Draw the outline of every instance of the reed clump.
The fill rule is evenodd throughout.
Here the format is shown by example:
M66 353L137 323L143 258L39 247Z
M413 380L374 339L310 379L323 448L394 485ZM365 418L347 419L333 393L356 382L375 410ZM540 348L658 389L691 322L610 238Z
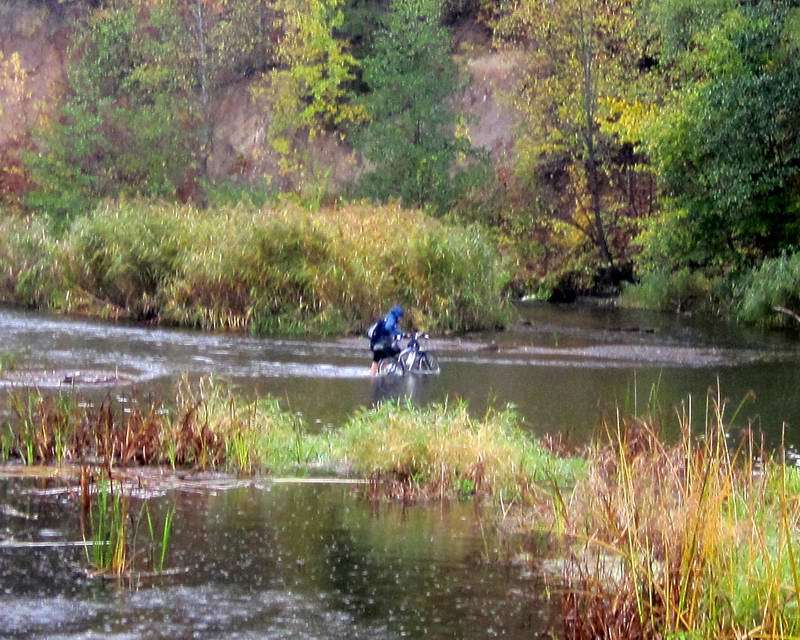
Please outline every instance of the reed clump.
M71 394L46 396L38 392L11 395L9 402L15 418L5 424L0 437L0 452L4 459L18 458L27 464L48 463L103 463L109 467L113 465L168 465L174 468L207 469L246 473L283 469L296 465L310 465L322 457L323 440L307 432L299 417L282 409L274 399L246 402L235 398L229 390L222 389L205 378L195 386L184 380L178 386L174 408L168 409L162 404L152 403L144 407L117 407L108 399L97 407L88 407Z
M691 404L679 412L683 436L677 444L666 446L659 436L657 424L648 419L619 420L608 428L608 441L588 453L586 473L556 510L574 548L565 573L568 587L564 600L565 630L568 638L790 638L800 633L800 571L797 548L800 531L800 474L779 455L769 458L758 449L750 433L737 449L728 445L724 403L718 396L706 406L706 420L702 430L693 429Z
M462 331L504 325L510 312L503 293L508 277L496 249L482 230L444 223L417 210L406 210L395 204L380 205L356 203L313 211L288 203L265 209L246 204L201 211L186 205L146 201L103 203L93 213L74 221L61 238L56 238L38 221L3 220L0 224L0 299L50 310L160 322L216 330L248 331L259 334L332 333L361 330L386 309L387 300L404 304L417 324L437 330Z
M552 484L566 486L573 483L581 467L581 461L554 456L521 429L519 417L512 408L490 411L480 419L471 416L465 403L437 404L419 408L404 402L387 402L373 409L365 409L356 413L335 436L332 446L342 460L373 481L374 486L389 485L391 493L407 498L476 495L490 496L504 504L525 502L548 495Z
M120 479L115 479L109 467L99 470L99 476L86 465L81 470L80 482L81 490L81 526L86 547L86 559L93 573L131 582L146 575L155 576L162 574L166 568L175 514L175 505L168 508L160 519L152 514L148 500L143 500L137 509L131 496Z
M0 222L0 301L22 304L34 308L59 308L65 310L71 310L71 302L67 294L70 289L66 272L59 258L63 255L64 247L50 233L45 224L36 218L23 219L7 215Z

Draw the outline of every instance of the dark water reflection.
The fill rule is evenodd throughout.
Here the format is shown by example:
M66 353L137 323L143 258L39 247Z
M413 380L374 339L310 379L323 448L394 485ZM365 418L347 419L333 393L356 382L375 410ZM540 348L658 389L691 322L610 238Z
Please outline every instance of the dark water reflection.
M471 504L408 508L353 499L351 487L279 485L197 493L171 492L159 501L162 509L171 502L178 506L169 565L187 570L131 591L85 575L82 549L37 548L14 549L2 546L2 539L59 541L79 539L76 504L68 499L28 493L42 482L0 480L0 502L32 518L0 515L0 637L75 637L230 638L530 638L557 627L556 602L548 600L546 584L523 563L511 562L521 542L497 539Z
M672 407L691 395L701 424L706 393L718 384L732 408L752 392L754 399L747 403L736 422L740 427L751 421L765 431L771 443L779 443L784 422L790 444L800 444L800 395L797 390L800 351L796 336L737 328L715 321L680 319L669 315L574 306L522 305L519 320L509 331L471 335L465 338L435 338L432 344L442 363L441 375L427 378L413 377L392 384L370 381L365 338L275 340L83 321L0 309L0 351L14 351L29 369L57 369L56 383L62 380L64 371L110 371L129 376L134 383L122 385L113 392L172 397L175 380L184 373L196 376L212 373L237 385L243 394L275 394L288 406L305 414L311 424L339 424L356 408L390 397L410 397L420 403L465 397L476 413L487 407L515 403L532 432L566 434L579 443L595 434L602 417L618 406L627 410L642 409L653 386L657 386L660 404L667 416L672 416ZM87 387L80 391L101 397L109 392L109 386L93 390Z

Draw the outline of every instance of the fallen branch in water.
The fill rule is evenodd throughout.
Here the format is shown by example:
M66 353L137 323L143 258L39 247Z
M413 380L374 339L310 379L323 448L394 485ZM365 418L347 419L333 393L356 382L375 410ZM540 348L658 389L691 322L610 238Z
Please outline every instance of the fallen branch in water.
M800 324L800 314L797 313L785 307L774 305L772 309L777 312L789 316L795 320Z

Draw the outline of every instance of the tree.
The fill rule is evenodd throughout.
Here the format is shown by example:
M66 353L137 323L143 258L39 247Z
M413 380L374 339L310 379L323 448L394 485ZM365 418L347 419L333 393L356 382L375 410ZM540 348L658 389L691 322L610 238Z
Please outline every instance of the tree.
M278 14L275 25L280 38L276 54L278 65L254 89L254 96L268 104L272 113L267 142L281 155L281 167L285 173L299 170L303 162L296 144L298 133L312 140L324 130L344 132L345 127L362 119L362 110L350 100L349 84L354 80L358 63L349 51L347 43L336 37L335 32L343 23L342 0L280 0L277 4Z
M271 0L149 0L155 3L168 5L181 16L183 29L180 35L184 52L184 59L181 66L191 79L199 117L199 174L203 180L208 180L208 161L213 152L213 127L211 110L212 102L230 83L243 77L274 68L280 62L273 38L276 10Z
M148 16L149 31L144 34L139 29L139 12L132 3L91 13L84 28L79 31L70 51L74 61L68 68L69 96L54 121L47 123L39 145L42 151L28 157L27 163L37 188L29 195L28 203L35 208L60 216L86 211L99 198L126 193L173 197L185 182L196 142L191 136L184 135L185 120L192 119L189 101L191 90L189 77L179 69L183 53L176 34L183 25L165 5L153 7Z
M212 149L210 103L217 92L251 66L263 64L263 31L267 0L232 2L225 0L118 0L91 12L72 43L68 71L68 95L56 118L44 124L37 151L25 159L36 187L27 197L30 207L62 217L88 210L99 198L132 195L203 200L203 186L208 177L208 159Z
M3 97L3 102L0 103L0 116L4 113L5 108L18 105L26 96L26 88L27 74L25 70L22 66L19 54L15 51L6 57L0 50L0 93Z
M649 214L650 176L642 168L642 158L636 155L630 143L620 138L614 127L620 105L625 103L639 82L641 51L638 46L634 0L522 0L514 11L513 27L505 26L530 45L530 62L520 85L516 103L525 117L525 126L517 146L519 169L533 177L533 189L539 194L538 205L544 216L573 229L593 245L603 267L613 267L618 260L626 261L632 221Z
M363 78L369 90L362 102L370 120L357 137L357 144L371 168L362 178L360 188L366 196L381 200L397 196L407 205L432 204L440 210L448 206L458 189L460 172L455 171L456 159L470 152L469 141L456 135L457 117L452 105L454 94L460 86L458 70L451 57L451 39L448 31L440 24L441 0L394 0L380 30L376 35L372 51L363 64Z
M691 61L693 74L673 92L647 128L647 147L653 158L667 200L665 214L644 238L650 262L679 267L727 267L749 263L799 245L800 241L800 43L797 26L800 22L800 11L787 2L732 3L702 32L697 33L681 55Z
M24 188L26 181L26 177L20 163L19 150L24 144L24 135L21 131L22 117L14 123L17 133L7 137L0 147L0 204L9 204L17 208L20 193ZM20 108L30 96L27 85L27 73L23 67L19 54L14 52L7 56L0 51L0 116L17 114Z

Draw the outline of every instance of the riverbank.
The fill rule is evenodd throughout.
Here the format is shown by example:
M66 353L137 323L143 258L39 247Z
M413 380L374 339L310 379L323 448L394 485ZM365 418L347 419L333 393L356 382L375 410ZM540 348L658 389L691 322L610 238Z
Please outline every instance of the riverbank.
M762 633L771 638L792 638L800 628L797 540L800 535L800 472L781 456L758 448L758 439L749 433L740 443L731 442L725 403L719 395L708 398L703 412L690 403L680 408L681 438L671 443L660 436L658 421L645 415L620 417L606 425L606 435L575 457L554 451L521 430L518 417L509 408L473 420L462 403L421 408L393 401L358 412L339 428L314 431L272 399L244 403L228 390L205 383L180 387L174 410L161 405L117 411L109 405L89 407L68 399L47 399L35 394L15 399L16 427L3 429L2 458L16 457L27 463L101 463L108 470L120 465L165 464L176 469L214 469L232 472L344 473L369 480L371 496L406 500L480 497L496 505L497 519L556 537L566 560L563 566L565 623L568 637L657 638L679 635L700 638L731 638ZM702 425L692 424L696 413L706 414Z
M505 325L510 315L504 290L508 277L498 254L480 228L449 225L417 210L402 209L399 205L348 204L312 211L290 204L267 210L243 205L203 211L190 206L144 201L106 203L87 216L78 218L62 233L54 233L40 218L23 219L7 218L0 222L0 300L42 310L214 330L245 331L255 334L338 334L361 331L396 302L408 308L407 323L437 331L466 331Z
M556 504L559 528L567 542L567 564L563 574L569 589L563 601L567 638L737 638L748 637L793 638L800 629L800 583L796 540L800 534L800 472L782 453L761 449L758 435L747 431L737 443L728 425L730 412L719 394L707 399L704 407L693 406L691 401L678 408L682 436L676 444L666 443L660 435L658 422L648 418L621 418L609 425L607 441L592 446L586 454L587 465L574 490ZM703 424L697 425L697 413L706 415Z

